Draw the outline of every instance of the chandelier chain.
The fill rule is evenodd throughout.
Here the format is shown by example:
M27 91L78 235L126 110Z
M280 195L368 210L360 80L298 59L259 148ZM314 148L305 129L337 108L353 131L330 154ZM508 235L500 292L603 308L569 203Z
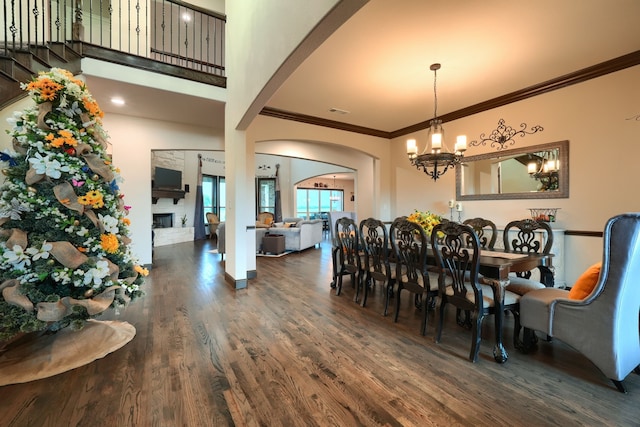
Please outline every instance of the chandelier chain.
M434 91L434 120L437 120L437 107L438 103L437 94L437 69L434 69L434 85L433 83Z

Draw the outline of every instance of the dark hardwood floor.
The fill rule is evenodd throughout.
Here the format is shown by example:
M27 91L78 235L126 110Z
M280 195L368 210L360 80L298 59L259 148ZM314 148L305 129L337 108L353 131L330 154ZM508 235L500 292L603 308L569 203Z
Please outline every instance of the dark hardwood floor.
M90 364L44 380L0 387L0 426L438 426L466 425L543 426L623 426L640 425L640 376L631 373L625 382L630 393L622 395L586 358L559 342L541 342L535 355L520 355L511 344L512 317L507 317L505 338L510 357L505 365L495 363L492 356L492 316L485 319L480 359L476 364L469 363L470 332L455 325L451 308L440 345L434 343L435 316L430 315L427 337L419 335L419 315L407 294L403 296L399 322L394 324L392 315L382 317L382 294L379 286L371 294L366 309L355 303L348 278L340 296L336 297L329 286L331 277L329 244L279 258L257 258L258 278L250 281L248 289L237 291L225 282L220 255L210 253L211 240L155 248L153 268L146 284L146 295L116 315L105 316L130 322L137 328L137 336L123 348Z

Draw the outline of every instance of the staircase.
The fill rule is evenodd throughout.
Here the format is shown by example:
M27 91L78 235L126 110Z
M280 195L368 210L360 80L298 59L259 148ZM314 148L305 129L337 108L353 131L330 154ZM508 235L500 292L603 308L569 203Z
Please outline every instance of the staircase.
M29 81L41 71L47 71L54 67L66 69L74 74L81 73L81 54L76 51L70 43L51 42L44 45L38 45L32 44L27 46L10 49L6 47L0 50L0 109L14 102L26 94L20 87L20 83Z
M142 0L132 3L97 0L88 1L72 0L62 2L51 0L2 0L0 18L0 110L27 94L20 89L20 83L29 81L41 71L47 71L54 67L66 69L75 75L81 73L81 58L92 58L222 87L226 87L224 56L226 16L186 3L182 0Z

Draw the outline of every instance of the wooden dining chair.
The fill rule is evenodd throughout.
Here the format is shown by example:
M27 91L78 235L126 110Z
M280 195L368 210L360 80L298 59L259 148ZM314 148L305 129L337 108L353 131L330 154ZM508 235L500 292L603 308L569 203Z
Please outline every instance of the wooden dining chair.
M519 329L519 316L518 303L520 296L509 291L505 291L501 300L496 299L501 295L496 290L500 285L492 279L479 276L481 246L477 235L471 226L454 222L440 223L432 231L431 244L441 273L439 282L440 302L439 318L436 336L436 343L440 342L443 330L446 306L450 304L458 308L457 317L461 311L469 313L474 320L467 318L472 334L472 343L469 358L472 362L477 362L481 340L482 322L485 316L493 314L496 319L496 329L501 327L498 317L502 310L513 312L517 329Z
M421 324L421 334L425 336L429 310L435 303L435 299L438 294L438 274L430 271L430 267L427 263L427 254L428 238L423 228L419 225L410 221L405 217L400 217L395 219L391 225L389 233L396 263L396 278L397 290L394 322L398 321L402 291L406 290L413 294L416 308L421 309L423 313L423 318Z
M338 243L337 253L338 255L336 295L340 295L343 283L343 276L350 275L352 284L356 289L355 301L359 301L359 293L361 288L362 276L362 261L360 252L361 248L361 244L359 230L355 221L348 217L343 217L336 220L335 233Z
M486 249L493 250L498 237L497 226L490 220L480 217L475 217L477 218L468 219L463 222L463 224L469 225L474 231L478 237L481 249Z
M360 222L359 229L362 243L364 266L364 276L362 282L364 288L363 297L361 305L365 307L366 305L369 289L374 287L377 282L381 282L383 286L384 298L384 311L383 313L386 317L388 310L388 303L395 284L395 265L390 262L390 245L387 229L383 222L377 219L372 218L368 218Z
M553 233L548 223L529 219L510 221L505 228L503 234L503 243L506 250L530 253L535 253L550 254L553 244ZM506 289L523 295L532 290L543 288L553 284L553 272L546 266L540 265L538 268L540 275L540 281L532 278L533 271L529 270L512 273L510 278L511 282Z

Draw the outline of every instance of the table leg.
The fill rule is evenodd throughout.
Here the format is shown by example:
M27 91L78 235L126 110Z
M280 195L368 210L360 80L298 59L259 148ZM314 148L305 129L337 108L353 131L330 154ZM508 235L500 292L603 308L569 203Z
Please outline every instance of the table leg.
M547 287L554 287L555 283L554 274L552 268L550 268L546 266L538 266L539 269L541 277L541 283L542 283Z
M489 281L494 290L495 318L495 327L496 343L493 350L494 359L499 363L505 363L508 359L508 354L503 344L502 332L503 330L504 308L504 292L506 287L509 283L509 280L497 280L493 279Z

